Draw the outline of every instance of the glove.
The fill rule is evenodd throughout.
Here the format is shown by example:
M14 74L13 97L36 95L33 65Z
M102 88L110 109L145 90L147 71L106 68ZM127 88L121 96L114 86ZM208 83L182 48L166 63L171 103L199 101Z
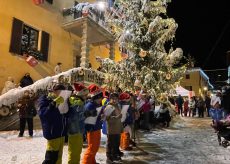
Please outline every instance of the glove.
M81 99L73 97L71 97L70 96L69 101L72 107L73 106L78 105L79 106L83 106L84 104L84 103Z
M73 105L74 107L75 103L75 98L74 97L70 97L69 100L70 105L72 106Z
M51 99L55 99L56 97L57 96L52 93L48 93L48 96L47 97Z
M60 96L59 96L52 101L56 102L56 105L60 105L60 104L64 103L64 98Z

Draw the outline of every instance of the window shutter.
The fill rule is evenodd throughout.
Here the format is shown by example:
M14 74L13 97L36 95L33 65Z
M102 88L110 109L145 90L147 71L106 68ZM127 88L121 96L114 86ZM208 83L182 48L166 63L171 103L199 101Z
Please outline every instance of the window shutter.
M23 22L20 20L16 18L13 18L12 30L11 34L11 38L9 52L17 54L21 54L21 42L22 36Z
M81 61L81 56L78 56L77 54L76 59L76 66L74 67L80 67Z
M49 46L49 40L50 36L49 33L48 33L44 31L42 31L41 46L41 50L40 50L43 55L44 55L43 60L46 61L48 60L48 56Z

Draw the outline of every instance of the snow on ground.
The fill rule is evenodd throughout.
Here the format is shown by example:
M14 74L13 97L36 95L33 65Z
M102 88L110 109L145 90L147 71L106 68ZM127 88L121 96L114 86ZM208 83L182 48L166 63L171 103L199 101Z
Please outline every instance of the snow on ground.
M177 125L167 129L157 129L147 132L138 131L136 140L138 147L149 153L148 155L136 148L132 151L126 152L123 158L123 164L163 164L230 164L230 148L226 149L218 145L217 139L216 135L210 127L210 119L192 118L182 118ZM42 136L41 130L36 130L33 138L29 138L27 132L25 133L25 137L19 138L17 136L19 131L0 132L0 164L41 164L44 158L46 146L46 141ZM106 136L102 136L102 145L97 155L97 162L104 164L106 159L105 154L105 146ZM67 164L67 144L64 148L63 159L63 164Z

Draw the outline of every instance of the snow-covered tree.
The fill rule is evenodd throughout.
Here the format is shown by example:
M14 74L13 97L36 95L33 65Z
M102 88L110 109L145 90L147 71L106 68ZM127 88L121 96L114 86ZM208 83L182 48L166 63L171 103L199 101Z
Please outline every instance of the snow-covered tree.
M107 15L106 20L108 25L111 29L119 44L121 52L127 57L118 63L116 63L109 59L98 59L101 63L103 70L107 73L105 81L110 87L114 87L118 86L123 90L134 90L135 86L139 86L150 93L152 95L158 97L163 93L167 93L174 88L176 83L180 80L184 73L186 66L178 66L178 64L183 55L183 51L179 48L173 49L172 45L176 30L178 26L173 18L168 18L166 10L169 0L158 0L154 1L148 0L116 0L113 7Z

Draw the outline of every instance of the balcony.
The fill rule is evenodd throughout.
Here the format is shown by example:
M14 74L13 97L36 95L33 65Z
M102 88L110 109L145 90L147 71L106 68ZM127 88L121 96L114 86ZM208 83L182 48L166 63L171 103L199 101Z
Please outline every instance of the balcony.
M85 32L87 33L87 44L98 45L113 42L114 42L114 37L106 26L106 24L104 20L104 13L97 10L97 11L92 9L88 9L87 12L83 11L84 10L80 11L76 10L75 5L73 8L67 9L63 12L64 17L62 25L63 29L78 36L82 38L84 31L83 33L84 28L88 28ZM85 22L86 26L82 26ZM89 4L89 6L91 5L93 4Z
M68 22L63 23L62 26L65 30L74 34L80 37L82 37L83 33L83 23L86 22L88 26L87 31L88 36L87 39L87 43L90 44L94 45L98 45L106 43L113 42L114 40L114 38L112 34L105 28L96 22L91 18L87 16L88 17L81 17Z

